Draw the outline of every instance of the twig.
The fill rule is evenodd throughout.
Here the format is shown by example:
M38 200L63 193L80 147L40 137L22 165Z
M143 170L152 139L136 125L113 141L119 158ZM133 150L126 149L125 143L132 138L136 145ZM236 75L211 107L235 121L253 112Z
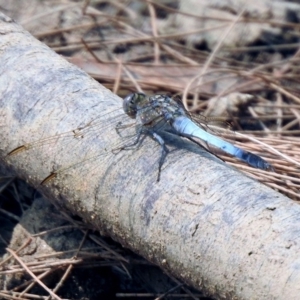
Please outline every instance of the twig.
M39 283L39 285L43 288L54 298L58 300L62 300L61 298L56 295L56 294L52 292L52 290L47 287L41 280L37 278L37 276L33 274L22 260L18 257L14 251L8 248L5 249L19 262L19 263L26 271L35 281Z

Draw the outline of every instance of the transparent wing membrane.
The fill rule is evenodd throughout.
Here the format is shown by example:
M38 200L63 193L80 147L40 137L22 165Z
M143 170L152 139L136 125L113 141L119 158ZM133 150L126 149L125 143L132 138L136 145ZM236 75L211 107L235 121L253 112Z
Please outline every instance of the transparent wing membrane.
M72 130L34 141L21 145L9 152L7 156L11 157L25 153L29 153L42 147L41 153L47 157L44 164L48 166L49 173L41 182L45 184L59 175L72 172L80 167L80 173L83 177L86 172L96 171L108 159L112 159L115 154L123 150L134 150L139 147L147 135L157 142L161 149L161 157L158 163L159 168L158 177L168 151L160 132L165 131L170 131L174 134L188 138L197 144L201 144L211 152L217 155L224 152L244 162L253 167L265 170L272 170L272 166L260 157L235 146L231 142L225 141L228 137L232 141L235 134L228 129L228 123L222 122L223 128L216 126L214 120L206 117L188 113L178 99L174 100L166 95L155 95L150 97L140 93L133 93L124 98L123 109L114 110ZM89 163L89 168L83 169L82 164ZM111 145L111 140L116 141ZM82 148L82 143L86 144Z
M109 157L114 155L116 149L121 149L125 147L127 143L132 143L136 136L135 131L136 131L134 121L125 116L122 109L118 109L96 119L82 126L75 129L37 140L18 146L7 154L8 159L20 155L38 155L44 153L48 161L43 162L45 166L49 165L49 173L46 177L41 179L41 183L45 184L51 180L55 179L59 174L66 174L77 168L84 169L82 164L90 163L87 172L91 171L90 166L92 163L92 168L96 169L100 167ZM108 147L110 139L115 141L112 146ZM122 128L118 129L117 123L122 124ZM85 143L84 152L82 149L82 143ZM60 157L68 157L71 159L63 159Z

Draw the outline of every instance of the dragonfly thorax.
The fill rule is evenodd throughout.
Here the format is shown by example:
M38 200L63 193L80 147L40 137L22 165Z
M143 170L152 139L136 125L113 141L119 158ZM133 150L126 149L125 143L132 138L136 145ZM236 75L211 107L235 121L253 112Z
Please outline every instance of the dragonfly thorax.
M161 116L163 116L164 120L172 124L172 120L180 116L186 116L186 113L184 108L182 104L165 95L156 95L152 97L150 97L150 104L156 111L160 113Z

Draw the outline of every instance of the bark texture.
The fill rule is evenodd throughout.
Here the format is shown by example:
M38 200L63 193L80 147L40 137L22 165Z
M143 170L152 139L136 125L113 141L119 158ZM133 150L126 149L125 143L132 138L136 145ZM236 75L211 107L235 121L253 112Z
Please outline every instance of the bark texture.
M154 141L147 139L139 151L122 151L117 154L109 153L87 161L84 166L78 165L42 186L40 182L54 169L74 163L79 157L90 158L118 143L119 136L107 124L121 106L120 99L76 67L72 65L38 41L7 17L0 15L0 93L1 137L0 152L3 164L8 169L34 185L58 205L81 217L96 228L192 285L222 299L299 299L300 285L300 205L230 168L223 163L198 149L191 147L192 151L178 150L168 156L160 181L156 182L159 149ZM70 134L66 139L47 140L49 144L32 148L7 158L6 153L23 144L79 127L83 128ZM93 131L84 132L84 126L99 115L103 116Z

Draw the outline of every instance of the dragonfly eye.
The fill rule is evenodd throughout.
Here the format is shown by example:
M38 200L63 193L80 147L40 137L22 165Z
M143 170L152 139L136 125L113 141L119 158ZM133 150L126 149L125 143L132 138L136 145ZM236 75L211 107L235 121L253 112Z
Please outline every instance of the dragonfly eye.
M123 109L124 111L129 117L134 118L135 118L139 107L140 107L145 100L146 96L145 94L141 93L134 93L130 94L123 99Z
M134 118L136 117L137 110L135 98L136 98L136 94L134 93L127 95L123 100L123 109L124 111L129 117Z

